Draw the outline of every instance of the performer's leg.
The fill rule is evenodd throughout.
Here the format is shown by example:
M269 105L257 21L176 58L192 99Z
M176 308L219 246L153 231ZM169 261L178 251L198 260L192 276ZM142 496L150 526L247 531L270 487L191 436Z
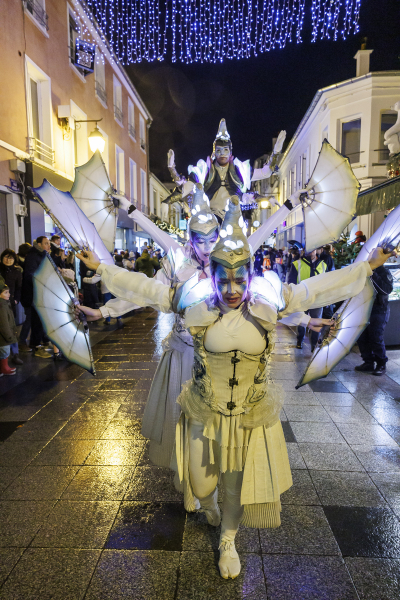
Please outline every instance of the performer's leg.
M386 313L374 314L372 313L370 317L370 345L377 365L374 374L383 375L386 371L386 363L388 360L384 340L384 331L390 316L390 310L388 306Z
M240 502L243 473L236 471L223 473L222 478L224 491L222 524L221 525L219 569L222 577L226 579L238 577L241 569L240 560L234 544L235 538L243 512L243 507Z
M206 515L209 524L217 527L220 523L220 511L217 503L218 493L217 487L219 472L218 464L209 465L208 454L208 448L209 440L203 436L204 425L191 420L189 427L189 469L190 479L194 495L198 498L202 510Z

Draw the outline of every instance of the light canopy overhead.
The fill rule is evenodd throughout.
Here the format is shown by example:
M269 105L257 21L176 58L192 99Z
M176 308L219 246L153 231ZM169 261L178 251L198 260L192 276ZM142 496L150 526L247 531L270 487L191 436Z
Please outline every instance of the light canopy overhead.
M104 35L111 44L119 60L125 64L168 59L185 63L201 62L212 63L221 62L225 59L241 59L286 46L291 41L302 42L303 24L311 24L311 38L313 42L319 39L337 40L359 31L358 25L361 0L113 0L87 0L85 8L91 22L94 16Z

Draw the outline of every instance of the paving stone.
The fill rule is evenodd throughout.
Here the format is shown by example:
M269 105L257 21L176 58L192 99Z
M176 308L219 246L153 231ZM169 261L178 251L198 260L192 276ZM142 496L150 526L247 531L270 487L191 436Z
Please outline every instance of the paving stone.
M186 514L182 503L172 502L124 502L121 505L105 547L109 549L158 550L180 551L182 547L182 541Z
M342 383L338 381L332 381L322 379L314 381L309 384L310 389L316 393L318 392L335 393L347 393L348 391Z
M299 444L291 442L293 443L286 443L287 451L288 451L289 461L291 469L306 469L306 465L302 456L299 448Z
M318 400L324 407L335 406L350 406L357 405L357 402L351 393L341 393L319 392L315 392L315 395Z
M378 488L381 493L396 512L396 514L400 515L400 473L369 473L372 480Z
M275 529L261 529L260 533L261 547L264 554L270 553L275 554L301 554L324 555L339 555L339 549L328 523L322 508L317 506L306 506L286 505L282 507L281 517L282 525Z
M119 508L120 502L100 501L91 502L69 501L60 500L50 513L46 521L32 542L31 547L98 548L102 549L104 545Z
M400 522L389 508L375 507L356 507L334 506L325 506L324 511L343 556L355 556L390 558L400 558Z
M93 446L95 444L95 440L77 440L59 439L56 437L47 444L31 463L32 466L45 465L82 465L85 461Z
M398 600L400 597L400 560L396 559L362 558L349 558L344 559L357 590L360 600Z
M40 526L46 518L55 502L56 501L0 501L0 547L25 547L29 545Z
M1 500L45 500L58 499L73 478L79 467L75 466L28 466L19 477L14 480L1 495Z
M337 423L336 425L342 435L349 445L354 445L367 444L376 445L397 446L396 442L391 437L379 424L375 424L364 422L362 423L353 424L343 423Z
M112 415L106 420L88 420L79 418L75 418L69 421L59 432L56 438L58 441L63 440L93 440L100 439L101 434L105 430L112 419Z
M0 586L2 585L9 574L19 559L22 554L24 550L23 548L0 548Z
M382 446L358 445L354 445L352 448L360 461L368 472L373 472L400 473L400 447Z
M291 426L297 442L299 443L303 442L318 443L322 443L327 442L340 444L345 442L344 438L342 437L335 424L331 423L300 422L299 422L291 422Z
M111 465L130 465L134 466L137 464L142 453L144 441L137 439L131 439L121 440L100 440L96 442L92 450L86 460L86 465Z
M49 549L29 548L23 555L9 577L0 592L0 599L7 600L83 600L86 590L100 554L100 550Z
M342 559L337 557L283 555L285 556L263 556L264 570L266 579L268 598L274 600L359 600L356 591Z
M319 505L321 504L310 476L307 470L292 470L293 486L281 495L281 499L282 505L290 504L309 505Z
M141 419L122 419L114 418L108 425L101 435L101 439L112 439L116 440L121 439L128 439L137 438L144 439L140 432L141 432Z
M174 473L168 469L157 467L137 467L135 471L134 476L130 483L126 493L125 500L148 501L148 500L157 501L166 501L170 502L177 501L183 501L183 494L177 491L173 483Z
M311 477L323 505L354 506L387 506L385 500L367 474L359 472L350 472L350 473L334 471L310 471Z
M327 411L331 418L335 423L367 423L376 424L377 422L373 416L361 405L358 403L356 403L352 406L325 406L326 411Z
M102 554L89 587L85 600L131 600L135 598L142 600L173 600L175 596L179 564L179 552L116 550L105 550Z
M305 422L303 421L314 422L330 422L332 421L329 415L325 409L321 406L293 406L288 405L285 409L286 414L290 422L296 421Z
M79 471L63 494L62 499L77 500L122 500L133 473L133 467L129 466L88 466L84 465Z
M286 443L294 443L296 442L296 438L294 434L291 426L289 422L287 421L282 421L281 423Z
M303 392L301 390L293 392L285 392L285 397L284 406L294 405L305 406L320 406L321 404L317 397L314 393L310 392Z
M8 487L20 474L23 468L24 467L0 467L0 493Z
M358 459L353 450L347 444L315 443L299 443L298 447L308 469L321 470L346 471L365 471L364 467Z
M241 553L240 557L241 563L241 573L236 579L227 581L220 576L218 566L218 553L210 552L182 552L180 564L180 576L178 581L177 600L268 600L262 568L262 563L260 555L249 553Z
M0 446L0 466L25 466L30 463L33 459L42 449L45 443L45 442L39 440L33 441L18 441L14 442L12 437L2 444Z

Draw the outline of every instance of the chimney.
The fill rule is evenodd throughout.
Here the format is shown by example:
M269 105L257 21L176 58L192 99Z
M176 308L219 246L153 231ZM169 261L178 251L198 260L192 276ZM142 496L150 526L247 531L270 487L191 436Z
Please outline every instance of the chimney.
M361 50L358 51L354 57L356 60L356 77L364 75L370 72L370 54L374 51L366 49L367 42L367 38L363 38L363 41L361 45Z

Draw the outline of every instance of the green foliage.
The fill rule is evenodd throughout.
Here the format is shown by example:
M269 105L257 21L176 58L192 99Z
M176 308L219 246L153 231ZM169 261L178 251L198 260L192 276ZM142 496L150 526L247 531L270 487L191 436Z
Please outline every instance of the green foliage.
M332 244L334 251L333 257L336 269L339 269L352 263L357 256L361 249L361 245L358 243L349 243L349 235L342 234L340 240L337 242Z

